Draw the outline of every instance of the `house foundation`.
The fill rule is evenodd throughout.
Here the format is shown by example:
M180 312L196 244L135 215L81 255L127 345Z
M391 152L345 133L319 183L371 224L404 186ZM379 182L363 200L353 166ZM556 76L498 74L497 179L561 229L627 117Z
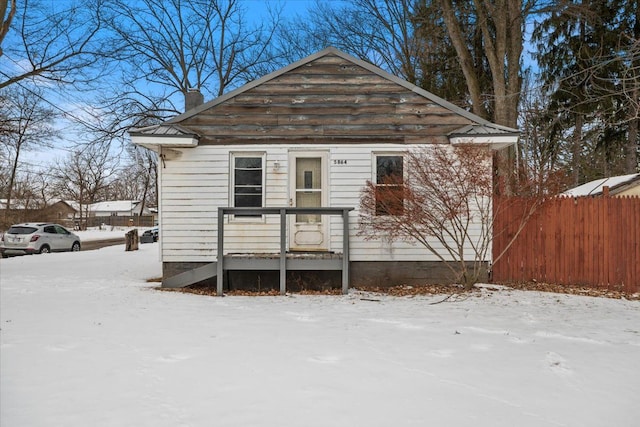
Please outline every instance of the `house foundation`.
M452 273L443 262L435 261L349 261L349 267L350 287L389 287L401 285L450 284L455 283ZM288 270L286 276L286 285L287 291L297 292L304 290L322 291L332 289L340 289L342 285L342 276L341 271L304 269L306 270ZM223 282L224 291L235 290L247 290L251 291L276 290L280 288L280 276L278 271L270 270L226 270ZM163 277L166 279L179 274L205 267L212 263L178 262L164 262L163 267ZM217 277L213 276L192 284L195 286L216 287ZM481 277L480 281L489 281L485 263L484 273ZM473 267L469 262L468 267Z

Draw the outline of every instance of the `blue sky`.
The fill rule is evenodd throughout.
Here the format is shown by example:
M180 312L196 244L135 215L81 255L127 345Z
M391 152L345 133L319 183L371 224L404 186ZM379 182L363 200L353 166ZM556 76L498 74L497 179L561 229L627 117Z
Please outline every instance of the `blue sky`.
M83 137L75 132L65 119L58 119L56 126L60 131L61 138L54 142L54 148L28 150L21 153L20 170L36 171L49 169L50 162L56 162L66 157L71 151L71 147ZM315 0L275 0L267 2L263 0L240 0L245 8L250 20L260 21L267 13L268 3L275 7L282 6L284 18L290 18L298 14L306 13L307 8L315 4ZM52 100L52 108L58 112L63 110L77 119L83 119L86 114L85 110L87 106L84 100L85 95L63 94L54 87L48 87L48 99ZM51 1L53 5L57 6L68 0L44 0ZM325 2L340 2L343 0L321 0ZM6 57L2 66L7 66ZM90 116L86 116L86 120L92 120Z
M59 125L63 138L55 144L59 149L26 152L22 155L21 159L29 169L49 168L48 163L57 159L61 159L69 154L69 147L81 140L82 136L73 133L63 120L59 120ZM285 18L290 18L298 14L303 16L309 8L315 6L316 0L273 0L268 3L274 6L282 5ZM56 101L59 108L67 110L76 117L83 117L87 102L78 94L60 95ZM267 2L263 0L240 0L251 18L260 21L267 12ZM324 3L330 3L337 6L345 0L319 0ZM524 59L528 62L530 46L525 46ZM52 4L57 5L69 0L57 0L61 3L53 0L43 0ZM87 114L87 120L92 120Z

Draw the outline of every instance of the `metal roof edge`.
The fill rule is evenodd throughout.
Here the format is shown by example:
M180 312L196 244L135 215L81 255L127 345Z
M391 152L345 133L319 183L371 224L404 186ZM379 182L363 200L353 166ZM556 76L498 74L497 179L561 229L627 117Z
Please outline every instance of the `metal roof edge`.
M129 135L134 136L141 136L160 135L163 137L179 137L192 136L200 139L200 135L192 130L178 124L171 124L168 122L163 123L140 128L133 128L128 131ZM156 133L152 131L156 130L161 128L167 128L174 129L177 131L175 134L163 133Z
M469 124L448 133L447 136L451 137L462 136L470 136L474 135L489 136L506 136L510 135L519 136L520 134L520 130L504 126L489 122L488 124ZM489 132L473 132L476 128L481 128L485 129L494 130Z

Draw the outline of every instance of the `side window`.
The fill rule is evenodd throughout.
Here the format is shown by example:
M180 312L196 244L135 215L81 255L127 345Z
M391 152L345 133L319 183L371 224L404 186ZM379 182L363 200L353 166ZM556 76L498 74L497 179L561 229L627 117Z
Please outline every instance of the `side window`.
M376 174L375 178L376 188L376 215L402 215L404 210L404 186L403 156L397 155L377 155L375 159L376 167Z
M62 234L65 235L70 233L67 230L60 226L55 226L55 229L58 234Z
M56 230L54 226L45 226L43 230L46 233L56 234Z
M234 207L262 207L264 196L264 155L234 154L232 157L232 165L233 169L232 174L233 178L232 187L232 198ZM261 215L234 215L237 217L258 217Z

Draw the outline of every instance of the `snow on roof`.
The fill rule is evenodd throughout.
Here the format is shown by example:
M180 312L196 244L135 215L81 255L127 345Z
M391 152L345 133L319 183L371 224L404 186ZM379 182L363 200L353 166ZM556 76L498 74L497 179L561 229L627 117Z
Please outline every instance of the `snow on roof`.
M90 211L95 212L102 212L106 211L113 212L128 212L132 210L140 201L126 200L121 201L111 201L99 202L92 204L89 208Z
M604 185L612 188L637 180L640 180L640 173L638 174L633 174L617 176L595 180L589 182L563 192L562 195L578 197L602 194Z

